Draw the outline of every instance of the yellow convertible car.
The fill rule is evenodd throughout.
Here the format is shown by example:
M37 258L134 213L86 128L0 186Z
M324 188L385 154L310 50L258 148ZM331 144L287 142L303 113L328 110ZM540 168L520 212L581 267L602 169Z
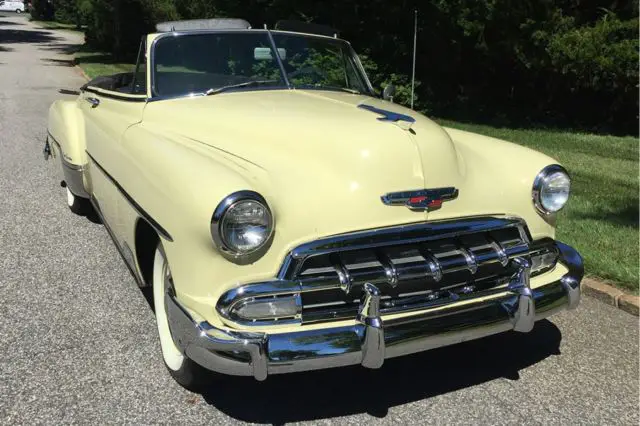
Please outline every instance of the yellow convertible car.
M143 39L135 72L97 78L82 87L76 100L59 100L50 107L45 155L59 163L70 209L82 215L95 209L140 287L152 287L161 350L168 370L181 385L194 388L208 376L207 371L265 379L270 375L358 364L379 369L387 359L511 330L528 333L536 321L579 304L583 266L581 256L572 248L554 239L557 213L569 198L570 178L564 168L549 157L508 142L440 126L419 113L393 103L391 87L378 99L351 45L322 27L283 22L274 29L252 29L242 19L167 22Z

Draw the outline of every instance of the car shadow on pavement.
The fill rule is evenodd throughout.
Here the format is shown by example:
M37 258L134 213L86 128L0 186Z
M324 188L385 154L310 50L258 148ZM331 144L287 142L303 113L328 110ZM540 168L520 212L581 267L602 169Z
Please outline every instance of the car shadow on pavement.
M552 355L560 355L561 332L555 325L547 320L541 320L529 334L509 332L473 341L403 357L386 360L382 368L378 370L369 370L358 366L284 375L270 376L265 382L258 382L251 378L216 375L212 380L211 387L202 392L205 401L235 419L250 422L282 424L288 422L320 419L364 413L377 417L385 417L390 407L425 399L501 378L518 381L520 370L535 364Z

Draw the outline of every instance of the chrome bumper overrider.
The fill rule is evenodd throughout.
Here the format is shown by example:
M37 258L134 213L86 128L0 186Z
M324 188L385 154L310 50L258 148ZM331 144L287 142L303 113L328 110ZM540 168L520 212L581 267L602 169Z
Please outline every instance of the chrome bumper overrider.
M380 368L385 359L454 344L510 330L530 332L536 321L563 309L574 309L580 302L580 284L584 271L581 256L570 246L557 242L561 262L569 271L561 279L533 289L529 285L530 264L525 257L514 259L519 270L512 278L504 296L490 299L483 299L460 306L422 311L407 317L385 320L381 318L379 309L380 293L374 285L365 285L365 295L354 325L284 333L242 332L216 328L205 322L196 323L171 295L166 296L167 309L172 335L177 346L192 360L213 371L233 375L253 376L258 380L265 380L267 375L359 364L369 368Z

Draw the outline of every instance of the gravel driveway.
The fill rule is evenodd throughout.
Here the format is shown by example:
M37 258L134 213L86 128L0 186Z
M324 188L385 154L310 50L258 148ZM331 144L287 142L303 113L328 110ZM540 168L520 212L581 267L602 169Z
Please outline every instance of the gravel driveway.
M351 368L273 377L262 383L245 378L218 377L203 396L189 393L173 382L162 365L152 312L117 253L103 226L69 213L53 164L44 162L41 153L46 132L47 109L61 88L78 88L84 81L64 53L83 40L81 34L38 29L25 18L8 14L0 19L0 320L0 423L65 423L237 423L241 421L267 423L310 421L343 424L377 422L385 423L536 424L639 424L638 318L586 297L577 311L566 312L538 324L530 335L506 334L390 361L379 371Z

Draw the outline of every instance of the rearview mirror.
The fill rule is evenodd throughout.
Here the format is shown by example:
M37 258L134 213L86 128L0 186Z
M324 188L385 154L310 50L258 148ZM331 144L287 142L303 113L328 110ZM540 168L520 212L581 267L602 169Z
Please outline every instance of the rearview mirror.
M383 89L383 93L382 95L383 99L388 101L393 102L393 97L394 97L396 93L396 89L395 85L391 84L389 84Z
M254 60L270 60L274 59L271 53L271 48L267 47L258 47L254 49ZM278 48L278 53L282 61L286 59L286 48Z

